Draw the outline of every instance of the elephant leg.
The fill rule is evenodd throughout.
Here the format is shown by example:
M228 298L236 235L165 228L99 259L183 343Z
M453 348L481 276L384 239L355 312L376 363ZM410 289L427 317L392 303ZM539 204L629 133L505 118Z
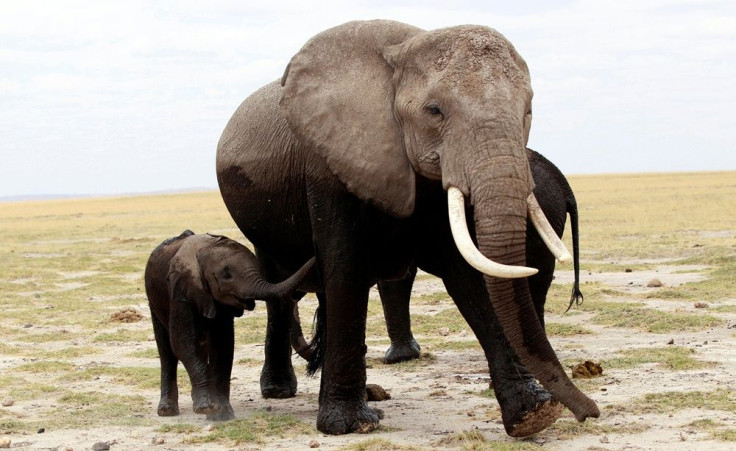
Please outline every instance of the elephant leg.
M448 266L443 277L448 292L457 305L461 313L479 340L488 361L493 388L502 412L502 418L506 431L510 436L519 437L529 435L542 430L554 423L561 413L563 405L552 399L550 394L538 383L530 372L523 366L506 339L491 305L482 275L464 263L457 252L451 252L447 260Z
M233 409L230 403L230 382L232 371L234 348L234 332L233 317L225 314L218 316L213 320L214 324L210 330L209 353L209 366L211 387L210 391L213 395L217 410L208 414L206 418L213 421L227 421L235 418Z
M208 414L216 411L216 406L210 392L209 371L207 363L206 346L201 344L208 340L207 334L203 332L195 317L196 313L190 305L177 300L171 312L169 326L171 347L182 362L189 376L192 388L193 411L197 414Z
M391 344L384 357L384 362L388 364L419 358L421 348L411 333L410 313L409 308L411 291L416 274L416 266L411 266L409 275L403 280L379 281L378 286L388 333Z
M371 214L358 199L345 191L337 180L326 177L308 191L309 204L313 206L310 212L315 240L315 250L324 286L324 302L326 327L322 328L325 348L321 377L317 429L327 434L343 434L353 432L370 432L379 425L379 412L369 407L366 401L366 355L365 334L369 288L374 281L372 271L376 270L372 260L376 239Z
M159 355L161 371L160 382L160 401L158 405L157 412L159 416L174 416L179 415L178 396L177 371L178 360L173 351L170 344L169 334L166 328L160 321L156 315L152 313L152 319L155 338Z
M289 298L280 300L273 300L266 303L267 311L267 327L264 351L265 355L264 364L260 378L261 395L265 398L289 398L295 396L297 389L297 379L291 362L291 345L290 341L293 310L293 303ZM256 248L256 253L262 265L265 277L272 282L276 276L275 264Z

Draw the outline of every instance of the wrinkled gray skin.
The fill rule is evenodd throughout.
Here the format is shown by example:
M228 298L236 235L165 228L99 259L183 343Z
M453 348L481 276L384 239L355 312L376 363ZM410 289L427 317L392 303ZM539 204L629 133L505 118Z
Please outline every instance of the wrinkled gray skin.
M574 280L570 301L570 307L574 304L579 305L584 299L579 287L579 240L577 203L573 192L563 173L549 160L534 150L526 148L533 178L535 182L534 193L546 217L559 237L563 236L567 215L570 214L573 253ZM412 334L411 327L409 303L416 270L414 265L405 279L379 281L378 286L388 333L391 344L384 357L384 362L388 364L419 358L421 347ZM554 276L555 259L533 226L527 224L526 259L529 266L539 269L539 273L529 278L530 292L539 319L544 325L544 307L548 291ZM297 305L295 305L295 322L292 332L292 347L304 360L311 360L315 345L306 342L302 332Z
M531 86L527 65L511 44L495 30L480 26L462 26L430 31L391 21L351 22L316 35L291 59L280 84L269 84L244 101L229 122L218 144L217 172L222 198L237 225L255 246L270 281L316 256L320 286L315 289L324 308L321 339L324 349L317 429L332 434L373 430L380 418L365 402L365 324L369 288L379 281L404 279L414 266L441 277L448 291L483 347L508 434L525 435L544 429L561 413L551 395L570 409L579 421L600 415L597 405L572 384L551 346L538 319L527 279L505 279L479 274L460 255L449 232L446 190L455 186L465 195L469 229L482 255L505 265L524 266L526 258L527 197L534 187L525 147L531 123ZM289 355L293 305L269 304L264 368L261 377L261 393L267 397L291 397L297 390Z
M263 279L257 259L246 247L225 237L206 234L197 235L187 230L179 236L164 241L150 255L145 272L145 284L161 366L161 396L157 411L160 416L179 415L177 380L176 376L178 360L182 361L190 378L192 389L193 408L196 413L206 414L208 420L228 420L235 417L229 399L234 342L233 318L242 316L244 309L253 310L256 300L264 300L272 302L291 301L291 296L313 266L315 260L310 260L290 278L282 283L272 284Z
M568 213L570 217L572 240L574 280L570 301L570 306L581 303L583 299L579 286L579 243L577 203L573 191L561 171L545 157L533 150L527 149L531 172L535 183L534 193L546 217L559 237L563 234ZM414 267L406 279L394 281L379 281L378 285L388 332L391 344L384 357L385 363L391 364L420 357L420 348L411 331L409 312L409 300L416 270ZM555 259L532 224L527 224L526 259L528 265L538 269L539 273L529 278L530 293L539 319L544 325L544 307L548 291L554 276ZM309 349L303 339L296 337L295 349Z

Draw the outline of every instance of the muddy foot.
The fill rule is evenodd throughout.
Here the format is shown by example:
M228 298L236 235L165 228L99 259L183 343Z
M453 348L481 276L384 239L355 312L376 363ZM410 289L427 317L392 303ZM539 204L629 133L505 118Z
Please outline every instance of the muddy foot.
M377 428L383 412L371 408L362 400L356 403L342 402L323 403L320 407L317 422L317 429L322 432L327 434L336 435L345 434L354 432L363 433L371 432Z

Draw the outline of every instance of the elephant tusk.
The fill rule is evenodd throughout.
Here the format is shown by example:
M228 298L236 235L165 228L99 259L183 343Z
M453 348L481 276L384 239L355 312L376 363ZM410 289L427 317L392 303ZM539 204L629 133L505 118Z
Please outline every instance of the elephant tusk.
M557 235L541 209L533 193L527 197L528 211L529 217L540 236L554 256L560 263L566 263L571 261L572 257L564 244Z
M472 241L467 225L465 214L465 203L463 193L456 187L450 186L448 189L448 212L452 234L457 247L464 259L473 267L485 274L501 278L521 278L530 276L538 273L537 269L521 266L514 266L506 265L494 262L486 257L480 252Z

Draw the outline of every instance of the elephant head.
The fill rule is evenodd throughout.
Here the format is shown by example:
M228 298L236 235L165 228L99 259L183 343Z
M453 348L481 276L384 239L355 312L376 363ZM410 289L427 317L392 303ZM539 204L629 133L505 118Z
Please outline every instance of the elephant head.
M263 278L260 265L255 256L250 250L241 244L223 236L204 234L188 236L170 263L168 277L169 288L172 299L192 303L201 314L208 318L214 318L217 312L216 302L238 309L254 310L256 300L284 299L292 294L314 266L314 259L310 260L292 276L280 283L270 283Z
M596 405L572 384L558 360L535 313L525 277L537 272L525 266L525 232L528 213L541 233L551 230L531 193L534 187L525 150L530 128L532 92L527 64L499 32L483 26L461 26L429 31L390 21L351 22L316 35L293 57L283 77L281 107L294 134L316 151L351 193L399 219L412 214L416 199L415 176L439 180L448 192L453 233L461 253L475 267L486 274L486 284L493 308L510 343L521 359L546 388L581 420L600 414ZM559 260L569 259L569 254L553 232L545 237ZM465 197L474 208L475 245L465 222Z

